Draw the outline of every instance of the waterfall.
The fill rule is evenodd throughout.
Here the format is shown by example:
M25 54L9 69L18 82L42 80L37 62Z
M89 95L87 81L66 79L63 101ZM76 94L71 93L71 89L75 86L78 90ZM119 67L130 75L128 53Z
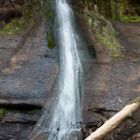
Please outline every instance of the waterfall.
M60 48L60 77L58 86L59 84L59 89L57 94L58 96L55 101L55 104L53 108L53 113L52 117L51 122L49 126L45 125L46 119L46 114L44 113L39 123L39 127L43 127L43 129L49 129L50 132L48 138L47 136L47 140L78 140L70 135L73 131L77 131L78 129L76 125L76 123L80 122L81 120L81 112L80 108L81 96L81 78L82 68L77 48L78 46L77 40L79 38L74 28L74 17L73 12L68 3L67 0L57 0L55 1L56 17L57 24L58 29L57 31L58 41Z
M57 140L67 139L69 140L70 139L68 133L71 131L72 127L75 123L80 121L80 109L79 103L80 99L80 92L79 88L80 80L79 82L80 77L81 65L78 54L77 49L77 43L76 38L79 36L77 36L73 27L73 13L72 9L68 6L67 0L56 0L56 7L57 19L59 26L58 37L59 35L59 44L61 53L60 58L61 68L63 77L60 81L62 85L61 84L60 91L59 95L60 94L56 108L54 108L55 110L51 126L52 131L56 132L54 130L59 129L57 136ZM54 140L54 136L55 135L51 134L48 140Z

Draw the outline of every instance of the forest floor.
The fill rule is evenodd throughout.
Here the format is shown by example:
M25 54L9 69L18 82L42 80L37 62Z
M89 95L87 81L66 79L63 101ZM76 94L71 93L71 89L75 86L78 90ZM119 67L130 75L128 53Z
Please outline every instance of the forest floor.
M85 106L84 113L85 118L84 122L88 120L89 128L92 122L97 122L92 124L95 128L95 129L101 125L105 121L117 112L133 99L136 97L140 96L140 23L130 23L114 22L114 26L118 32L118 36L122 45L122 54L119 60L112 60L108 63L104 63L105 58L106 56L104 55L105 51L99 52L98 56L105 56L100 62L102 63L95 63L89 64L89 69L87 73L85 85L85 95L84 108ZM110 140L121 140L128 139L136 133L140 132L140 111L138 111L133 117L127 120L113 133L107 138Z

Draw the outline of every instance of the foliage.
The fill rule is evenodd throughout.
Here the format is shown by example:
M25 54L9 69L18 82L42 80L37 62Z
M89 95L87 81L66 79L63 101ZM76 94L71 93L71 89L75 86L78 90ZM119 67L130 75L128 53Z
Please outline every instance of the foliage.
M101 15L98 13L98 9L96 5L95 5L93 10L86 7L84 10L84 14L83 17L89 27L95 35L98 41L108 48L111 52L113 57L116 58L118 58L121 54L121 47L119 41L117 39L117 34L113 27L111 23Z
M33 18L38 11L39 13L41 6L41 2L38 0L31 0L29 1L25 0L25 1L22 7L22 12L23 16L20 18L16 18L12 20L7 24L0 30L0 35L13 35L23 32L21 31L25 31L30 24L31 23L33 22Z
M128 1L130 0L121 0L117 2L113 0L111 0L112 17L113 20L118 20L128 22L139 22L140 20L140 5L139 5L136 3L133 4Z
M0 35L14 35L18 33L20 33L24 30L26 29L29 24L29 22L26 22L28 21L24 18L22 17L19 19L14 19L9 23L4 26L2 30L0 30Z
M121 54L121 47L119 41L118 41L116 36L117 34L113 27L111 23L102 16L98 14L97 15L94 19L93 24L94 24L93 29L95 32L96 38L105 46L109 49L111 50L112 55L114 58L118 58Z
M95 10L94 9L95 4L98 8L99 13L105 17L109 19L110 19L112 15L111 10L111 4L110 0L82 0L78 1L72 0L72 3L75 7L76 5L75 10L78 11L80 13L84 12L83 11L83 9L87 8L91 11Z
M112 25L110 21L114 20L126 22L140 22L140 15L139 17L140 10L140 6L133 2L133 5L132 4L129 0L122 0L118 1L114 0L85 0L75 1L73 0L72 3L73 4L75 9L78 14L78 15L82 15L82 16L91 30L93 31L96 36L97 39L105 46L111 50L112 54L115 58L120 56L121 54L121 47L119 42L117 39L117 34ZM84 10L84 15L83 13Z
M126 22L132 22L132 23L136 22L140 22L140 16L122 16L121 19L121 21Z
M87 8L91 11L93 11L95 4L98 8L98 11L100 15L104 16L106 19L111 20L123 21L132 22L139 22L140 14L140 5L136 2L129 0L98 0L82 0L78 1L72 0L72 4L75 5L76 8L74 9L80 13L84 12L83 11L83 9Z

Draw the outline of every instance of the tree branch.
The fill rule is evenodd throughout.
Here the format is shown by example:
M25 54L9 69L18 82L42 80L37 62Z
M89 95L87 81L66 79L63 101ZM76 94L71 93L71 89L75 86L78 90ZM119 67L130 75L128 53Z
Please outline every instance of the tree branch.
M132 116L132 114L140 108L140 97L138 97L132 101L127 105L119 112L107 121L99 128L95 131L96 132L91 133L91 135L84 140L101 140L108 134L112 131L118 126L127 118L131 116Z

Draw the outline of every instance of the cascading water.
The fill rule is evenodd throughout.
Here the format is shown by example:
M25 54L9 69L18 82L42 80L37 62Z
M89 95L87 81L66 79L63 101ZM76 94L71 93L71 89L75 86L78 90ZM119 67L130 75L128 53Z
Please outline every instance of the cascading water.
M53 108L54 111L52 117L51 122L49 126L45 125L46 121L46 115L45 111L39 123L39 127L41 127L46 130L49 129L50 133L47 139L48 140L78 140L70 135L74 131L78 130L78 129L75 124L81 121L80 118L81 117L80 112L80 102L81 98L80 94L81 90L81 78L82 68L77 49L78 43L77 45L78 36L75 31L73 25L73 12L68 3L67 0L57 0L55 1L56 9L56 14L57 18L58 30L57 34L60 48L60 70L59 89L58 96L55 101L55 104Z
M78 54L77 49L77 44L76 40L77 36L74 30L72 21L73 15L73 13L67 2L67 0L56 0L56 6L57 18L59 26L59 34L58 32L59 38L59 43L61 51L61 64L62 76L63 76L61 80L60 94L56 108L54 108L55 110L51 126L52 131L55 132L57 128L58 129L57 140L67 139L69 140L69 132L71 131L72 127L75 123L81 121L79 120L80 116L79 112L80 106L79 108L80 94L79 85L80 83L79 78L81 69L81 65ZM48 140L53 140L55 139L53 133L50 135Z

